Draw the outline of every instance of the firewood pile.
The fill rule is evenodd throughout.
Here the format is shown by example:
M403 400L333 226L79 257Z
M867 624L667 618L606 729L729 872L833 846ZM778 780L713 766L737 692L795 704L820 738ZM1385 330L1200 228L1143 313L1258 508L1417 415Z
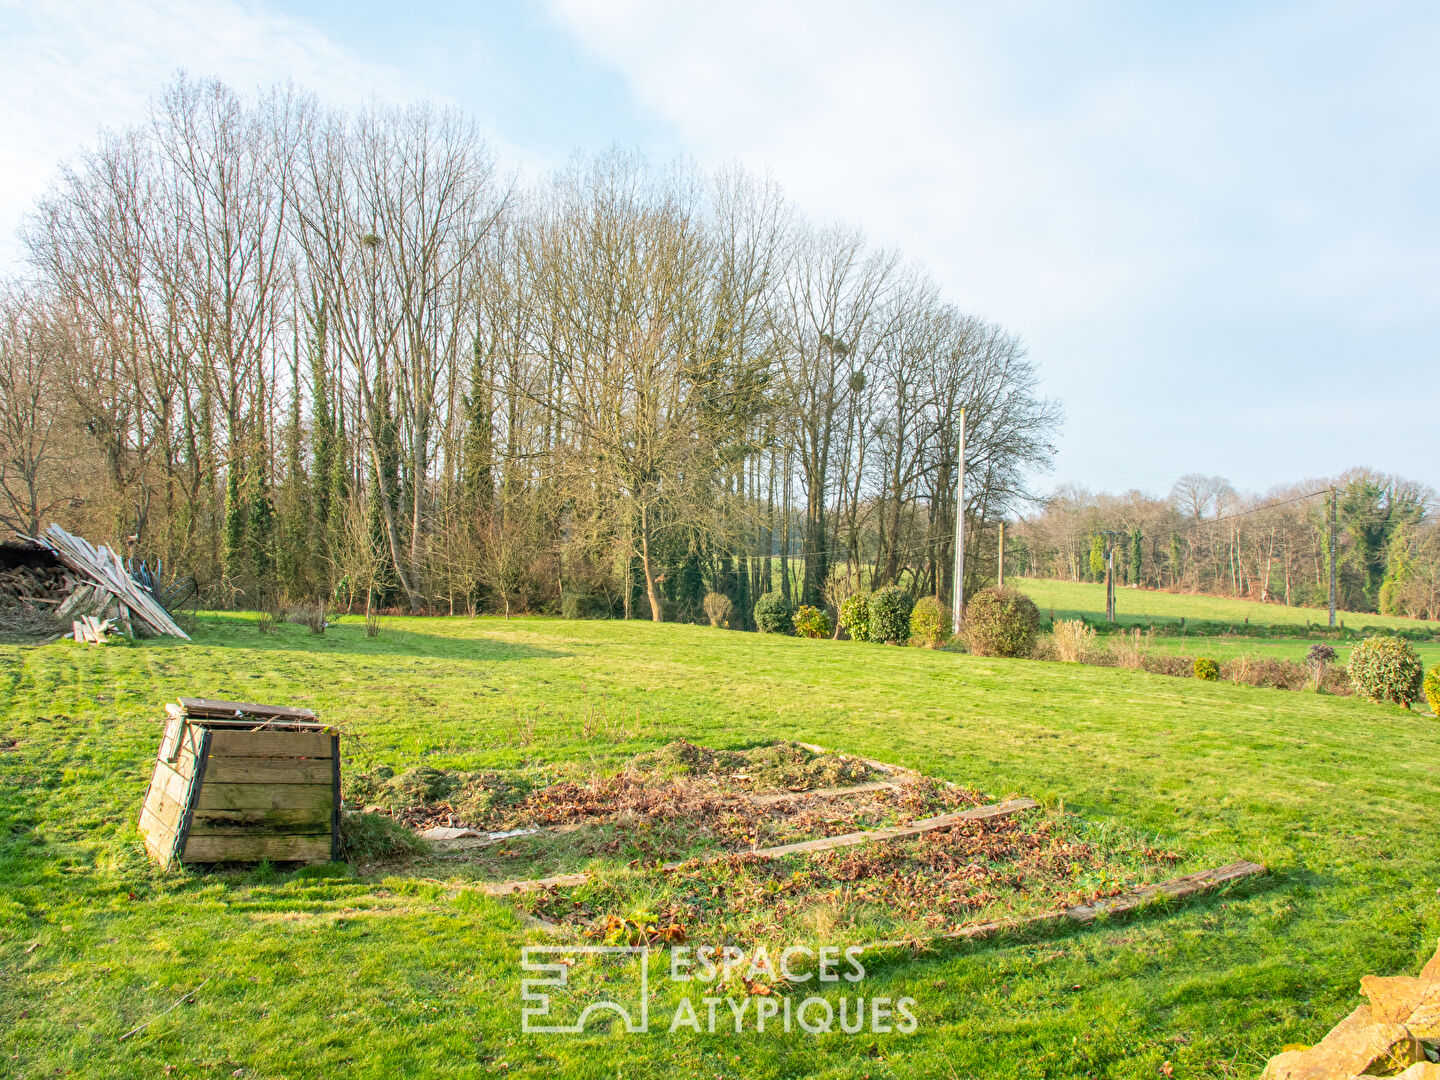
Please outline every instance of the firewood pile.
M54 638L73 635L75 640L102 643L113 629L129 635L152 634L189 638L151 592L132 578L117 554L105 545L94 545L52 524L39 538L21 537L21 543L0 545L0 633L16 637Z

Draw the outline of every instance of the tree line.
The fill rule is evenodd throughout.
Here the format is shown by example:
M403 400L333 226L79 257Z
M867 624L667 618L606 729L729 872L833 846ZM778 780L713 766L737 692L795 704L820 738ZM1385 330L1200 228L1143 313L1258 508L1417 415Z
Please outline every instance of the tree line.
M1230 596L1299 606L1326 607L1329 599L1329 554L1332 495L1336 519L1337 603L1344 610L1440 619L1440 528L1435 491L1422 483L1358 467L1336 477L1283 486L1262 494L1239 493L1225 478L1195 474L1180 477L1167 497L1157 498L1134 490L1122 495L1096 494L1074 487L1063 488L1045 503L1041 512L1017 524L1011 564L1022 573L1076 580L1104 581L1107 549L1113 545L1117 581L1149 587Z
M805 220L774 182L738 169L655 164L622 149L575 158L554 176L527 181L498 162L470 117L426 104L334 111L288 86L244 96L219 83L180 77L153 102L148 122L104 135L62 170L24 229L30 272L0 291L0 523L31 536L50 518L198 581L210 603L258 606L301 600L443 612L511 611L695 619L706 591L728 594L744 621L763 592L834 609L848 591L899 582L916 594L950 595L961 408L965 417L968 586L984 581L989 527L1026 503L1025 477L1046 466L1060 415L1017 336L950 303L924 270L870 244L858 229Z

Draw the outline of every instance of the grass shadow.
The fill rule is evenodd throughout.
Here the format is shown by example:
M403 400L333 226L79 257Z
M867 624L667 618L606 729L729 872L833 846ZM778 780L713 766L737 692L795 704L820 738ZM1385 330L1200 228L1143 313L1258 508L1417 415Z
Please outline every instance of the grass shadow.
M458 637L384 625L375 637L367 636L363 623L331 625L323 634L314 634L301 625L277 623L272 632L262 633L251 618L242 613L221 613L202 616L192 636L194 644L218 648L326 654L342 653L387 658L408 656L436 659L490 662L525 660L561 659L575 655L571 652L486 636ZM186 644L176 639L160 639L166 644L180 646Z

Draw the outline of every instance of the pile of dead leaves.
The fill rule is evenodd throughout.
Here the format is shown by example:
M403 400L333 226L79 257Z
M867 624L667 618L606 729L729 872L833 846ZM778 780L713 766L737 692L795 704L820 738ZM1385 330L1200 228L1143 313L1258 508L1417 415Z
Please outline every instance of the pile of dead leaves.
M1000 904L1007 914L1029 913L1091 903L1147 883L1148 875L1135 867L1169 867L1181 856L1152 848L1136 849L1122 858L1076 836L1063 822L1011 818L966 822L910 840L870 844L784 859L766 859L740 852L719 860L694 859L664 873L664 889L672 904L662 912L667 925L683 926L689 937L715 941L752 941L793 932L817 906L844 913L848 922L877 921L890 925L921 924L935 932L959 929ZM552 889L535 897L535 913L575 926L598 941L612 932L625 896L616 887L578 892Z

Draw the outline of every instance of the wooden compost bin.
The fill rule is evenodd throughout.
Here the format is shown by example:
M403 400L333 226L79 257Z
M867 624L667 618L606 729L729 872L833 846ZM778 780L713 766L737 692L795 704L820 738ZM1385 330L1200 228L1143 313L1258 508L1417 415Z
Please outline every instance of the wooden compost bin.
M309 710L235 702L184 698L166 707L169 718L138 823L149 854L161 864L272 861L325 861L339 858L340 771L338 734Z

